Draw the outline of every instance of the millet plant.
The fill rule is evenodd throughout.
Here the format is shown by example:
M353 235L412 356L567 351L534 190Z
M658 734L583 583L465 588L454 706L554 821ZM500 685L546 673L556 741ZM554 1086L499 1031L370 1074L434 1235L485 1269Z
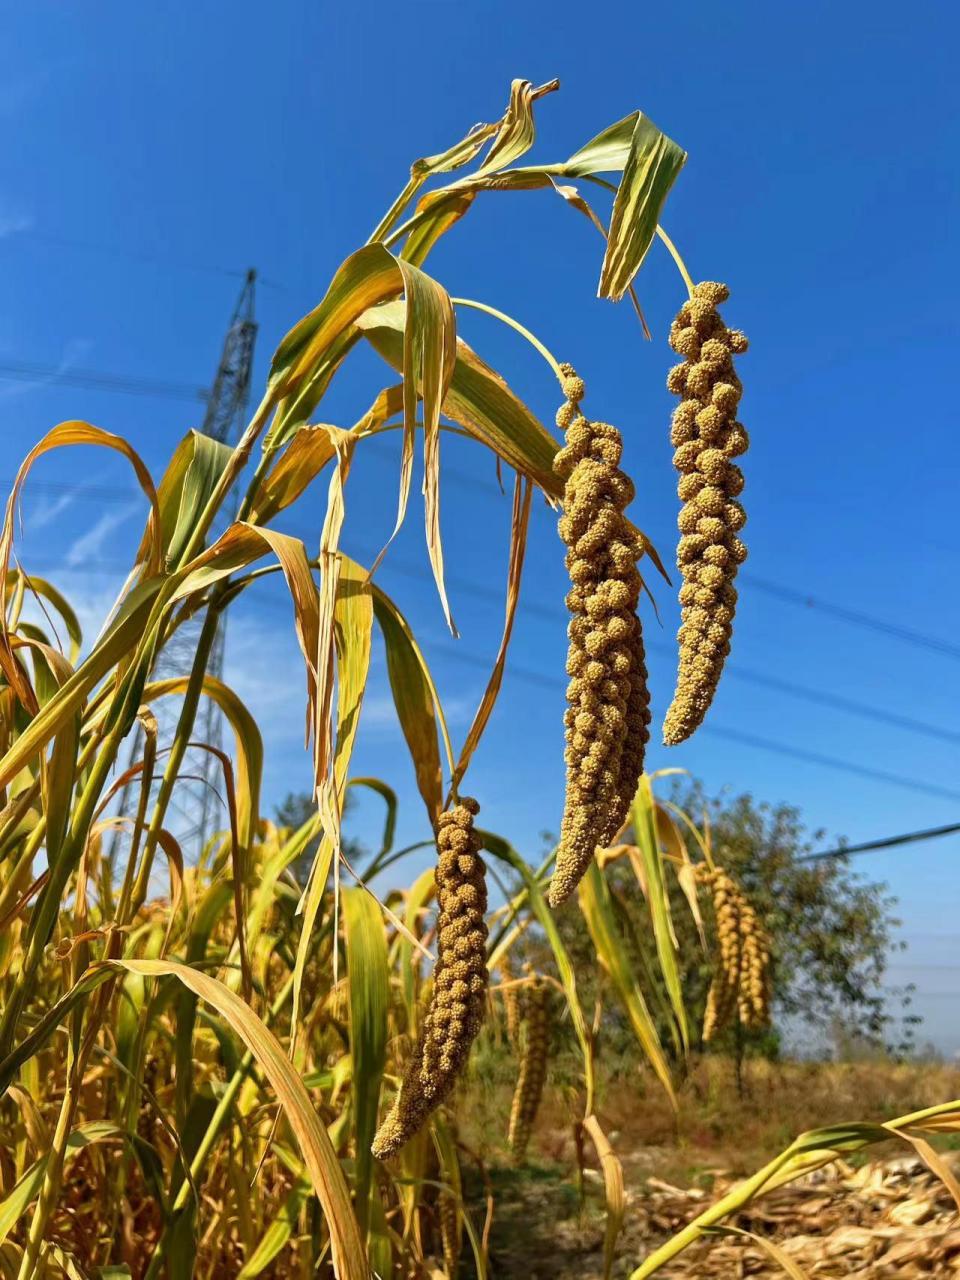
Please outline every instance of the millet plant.
M663 730L668 744L686 738L704 718L729 646L744 517L737 457L747 447L732 359L747 343L718 316L726 287L693 282L658 219L686 154L639 111L612 125L558 164L519 164L534 142L534 103L559 86L514 82L504 115L412 166L408 182L368 239L335 270L320 303L280 341L262 398L235 448L189 430L157 482L126 439L80 420L55 425L20 465L0 534L4 605L0 630L0 1270L6 1275L258 1276L425 1275L433 1257L453 1276L466 1239L478 1274L487 1275L487 1232L464 1210L456 1085L490 1004L490 973L509 974L509 951L530 926L551 943L556 973L503 977L493 988L522 997L522 1083L510 1140L519 1155L528 1138L544 1076L544 990L562 993L584 1061L578 1151L593 1146L603 1170L608 1219L604 1258L610 1272L623 1210L622 1171L595 1112L594 1034L578 1001L575 976L547 903L576 895L597 954L650 1066L670 1095L690 1040L664 883L669 867L698 911L695 869L642 771L651 715L639 614L644 565L662 571L651 541L631 522L630 435L583 415L584 381L525 328L487 302L451 297L426 268L432 250L481 201L505 191L558 193L604 235L600 296L636 302L631 282L658 237L677 263L687 295L669 339L684 361L668 377L680 400L672 431L680 483L681 632L677 690ZM362 566L339 549L356 449L389 430L401 433L397 529L407 517L415 449L422 442L426 549L448 622L439 514L441 433L455 431L490 451L514 481L506 618L500 650L465 740L456 752L427 661L398 605L376 583L378 560ZM477 821L479 805L460 790L497 699L517 606L534 489L557 510L571 581L565 800L559 849L536 869ZM69 602L13 558L18 498L35 462L50 451L79 445L115 450L129 463L147 505L146 523L119 598L87 652ZM260 814L261 732L243 702L207 669L222 614L274 573L285 580L302 661L316 812L298 831L277 828ZM411 851L391 847L395 800L386 783L350 777L376 628L385 646L391 688L438 856L436 865L381 902L365 884ZM216 751L229 821L195 865L186 865L167 818L204 698L218 703L233 734L232 752ZM479 307L530 340L559 384L564 445L457 333L457 313ZM667 1053L623 945L605 862L628 856L651 903L653 965L674 1044ZM350 884L341 884L341 815L348 785L370 785L388 804L383 846ZM317 425L317 410L345 362L365 343L392 373L351 426ZM717 1012L758 1017L767 1007L760 928L742 937L748 986L738 1004L731 967L719 970ZM315 549L271 526L323 473L328 497ZM190 617L202 620L191 665L176 678L154 678L156 656ZM490 911L486 871L495 863L511 870L519 889ZM180 711L172 741L159 743L153 704L173 697ZM290 871L307 847L317 849L304 890ZM575 184L613 198L603 220ZM169 870L169 897L150 896L158 869ZM124 763L138 727L141 758ZM136 802L118 813L121 790Z

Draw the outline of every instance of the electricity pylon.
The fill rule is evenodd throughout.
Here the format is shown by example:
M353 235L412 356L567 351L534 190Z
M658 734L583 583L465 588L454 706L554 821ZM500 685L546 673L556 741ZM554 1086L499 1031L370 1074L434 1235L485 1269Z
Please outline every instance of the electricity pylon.
M235 307L225 338L220 362L209 394L201 432L223 443L234 444L245 424L257 327L254 317L256 271L250 269ZM188 748L172 795L165 825L177 840L187 862L194 860L221 822L222 768L212 751ZM189 674L203 618L202 613L179 626L158 653L150 679L161 680ZM222 748L223 716L217 704L210 698L202 698L191 740ZM158 722L158 746L162 750L171 744L180 710L180 699L164 696L151 706ZM207 669L211 676L222 678L226 620L221 614ZM136 807L137 782L125 787L119 812L130 817ZM131 754L131 764L143 755L142 733L137 729ZM236 513L235 499L229 516Z

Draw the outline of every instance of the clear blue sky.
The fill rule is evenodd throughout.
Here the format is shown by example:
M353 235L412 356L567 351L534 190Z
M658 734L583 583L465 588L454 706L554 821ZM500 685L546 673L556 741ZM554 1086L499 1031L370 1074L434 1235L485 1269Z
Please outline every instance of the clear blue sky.
M696 275L730 282L729 319L750 334L742 414L754 441L745 464L750 574L954 644L958 629L956 401L948 368L955 364L958 122L954 64L960 21L947 3L666 5L530 3L368 5L213 3L156 7L38 3L4 7L0 45L0 116L5 142L0 188L0 362L29 361L200 385L209 382L243 268L259 268L257 384L278 338L320 296L335 266L366 237L417 157L444 148L475 121L499 115L512 77L561 78L563 91L539 104L539 157L560 160L604 126L639 106L691 153L663 218ZM719 788L800 804L811 826L857 841L960 819L958 745L737 679L737 670L788 681L955 732L960 662L772 597L744 577L730 669L708 723L958 793L953 799L854 775L707 732L675 752L652 751L651 766L681 765ZM595 300L599 239L586 222L546 193L487 196L431 259L431 269L451 290L510 310L586 376L590 411L622 427L639 494L632 514L671 560L676 508L668 435L666 328L683 295L672 264L655 246L638 282L655 341L645 344L630 311ZM26 504L26 564L59 579L92 616L107 599L143 515L125 472L99 452L77 451L42 462ZM557 826L562 795L561 692L508 674L500 707L468 779L489 823L534 857L541 828ZM898 894L911 951L894 978L918 981L927 1034L949 1049L960 1047L960 1004L955 963L960 895L956 839L863 859ZM499 632L508 506L479 448L445 446L444 531L461 652L493 659ZM269 746L266 805L309 778L300 744L302 680L281 593L268 588L241 608L231 630L228 673L263 720ZM50 424L78 415L127 436L156 470L197 414L188 403L0 379L4 479ZM418 510L382 575L426 646L460 738L486 679L483 669L455 657L428 580ZM549 510L537 504L512 661L517 668L560 674L564 652L562 551ZM378 659L355 766L391 780L403 795L403 837L424 829ZM395 460L380 447L358 462L344 545L363 559L388 533L395 504ZM555 408L555 383L532 352L484 317L466 315L461 330L548 422ZM664 627L647 617L656 710L662 715L671 691L675 598L663 583L655 587ZM323 417L347 425L388 379L367 355L333 392ZM287 526L315 545L324 503L320 488ZM73 485L110 487L111 493L70 495Z

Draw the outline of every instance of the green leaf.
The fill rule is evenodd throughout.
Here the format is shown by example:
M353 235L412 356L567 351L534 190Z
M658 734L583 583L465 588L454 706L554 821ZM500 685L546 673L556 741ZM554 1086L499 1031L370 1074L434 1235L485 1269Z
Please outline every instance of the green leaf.
M678 1108L669 1068L661 1046L655 1025L649 1011L640 985L630 965L617 928L608 885L595 861L579 884L579 902L599 959L609 975L627 1014L639 1044L663 1086L673 1107Z
M263 1235L254 1251L247 1260L237 1276L237 1280L251 1280L260 1275L281 1251L290 1239L296 1227L303 1206L311 1192L309 1181L302 1180L296 1183L285 1199L276 1216Z
M269 452L286 443L313 412L335 370L355 340L354 321L372 305L405 293L413 320L405 336L403 365L405 422L411 423L417 394L423 395L425 421L431 422L438 412L452 367L455 336L455 319L452 305L445 290L413 264L399 260L380 243L372 243L355 252L339 267L322 302L286 335L274 355L267 391L280 400L273 424L265 436L263 448Z
M391 599L374 584L373 589L374 614L384 639L389 680L400 724L413 761L418 788L426 806L431 825L435 823L442 806L442 775L436 716L442 713L434 684L425 660L405 619Z
M178 564L204 508L233 453L231 446L192 429L180 441L166 469L158 490L162 539L168 565Z
M18 772L44 748L51 739L82 706L87 696L99 681L142 636L152 603L161 585L161 580L156 578L137 586L129 593L105 634L78 669L30 722L0 761L0 787L8 785Z
M342 897L345 932L347 969L349 978L349 1035L353 1069L352 1085L355 1144L355 1179L357 1214L362 1232L366 1228L371 1193L373 1162L371 1147L376 1127L381 1085L386 1058L386 1042L389 1007L389 979L386 937L379 905L370 892L360 886L344 889Z
M638 112L627 158L615 199L608 235L608 240L600 277L599 296L619 300L626 291L637 272L653 240L664 202L686 159L686 153L644 116Z
M554 914L549 910L540 885L523 858L505 839L487 831L481 831L484 847L509 866L521 877L526 889L531 910L542 928L552 949L575 1031L582 1052L587 1099L586 1107L588 1114L593 1108L594 1076L593 1042L577 992L575 970L559 931Z
M553 460L559 446L552 435L511 390L504 380L459 338L456 345L456 361L449 387L442 406L444 416L463 427L476 439L491 449L509 465L528 476L551 498L562 497L563 483L552 471ZM405 323L404 303L390 303L370 309L359 318L357 324L375 349L395 370L402 367L402 339Z
M44 578L24 574L19 570L13 570L8 577L8 591L16 578L21 580L25 591L43 597L45 601L52 605L64 622L69 642L68 659L71 665L75 665L82 647L82 632L79 621L71 605L58 589Z
M49 1159L49 1153L45 1153L26 1171L7 1195L0 1203L0 1244L4 1241L32 1201L39 1194ZM105 1121L92 1121L79 1126L70 1133L66 1142L65 1163L70 1161L74 1155L88 1146L111 1138L126 1137L125 1132L115 1125Z
M579 149L563 164L557 167L565 176L576 177L623 170L628 160L641 113L636 111L609 126Z
M641 859L658 958L663 979L685 1052L689 1045L689 1033L679 965L678 945L672 922L656 823L656 808L649 776L644 774L630 810L632 824Z
M113 971L128 970L146 976L175 976L197 996L211 1004L230 1025L256 1059L277 1095L298 1145L323 1210L330 1236L334 1273L345 1280L369 1280L363 1248L344 1175L329 1137L293 1065L271 1031L238 996L222 983L201 971L173 961L145 960L118 960L105 963Z

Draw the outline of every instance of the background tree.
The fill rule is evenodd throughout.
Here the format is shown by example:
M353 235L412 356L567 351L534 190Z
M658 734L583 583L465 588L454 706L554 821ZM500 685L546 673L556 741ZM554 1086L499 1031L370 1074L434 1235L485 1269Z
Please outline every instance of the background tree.
M843 1053L845 1043L903 1056L912 1049L919 1018L910 1013L911 988L891 991L884 982L890 957L906 947L896 936L895 901L884 884L852 870L846 857L804 863L803 857L822 845L823 831L808 832L795 805L761 803L748 793L707 798L699 781L675 782L669 799L700 827L705 816L710 827L714 857L740 883L772 940L774 996L773 1025L768 1031L741 1035L732 1027L717 1036L711 1047L740 1056L746 1052L776 1057L785 1038L797 1053ZM608 880L621 917L623 942L638 970L650 979L650 1010L658 1019L664 1045L671 1043L666 1018L659 1015L662 1002L649 911L631 868L623 859L608 867ZM701 896L708 955L703 954L692 916L674 877L668 875L674 924L678 935L684 997L694 1035L699 1036L716 948L712 913L705 895ZM558 925L575 965L585 1007L592 1007L603 979L589 959L595 954L581 914L575 907L558 912ZM635 1047L628 1022L613 997L605 999L601 1034L607 1051L632 1055ZM535 937L527 943L539 962L549 965L548 948ZM693 860L702 857L691 834L687 844ZM836 1028L843 1027L843 1044Z

